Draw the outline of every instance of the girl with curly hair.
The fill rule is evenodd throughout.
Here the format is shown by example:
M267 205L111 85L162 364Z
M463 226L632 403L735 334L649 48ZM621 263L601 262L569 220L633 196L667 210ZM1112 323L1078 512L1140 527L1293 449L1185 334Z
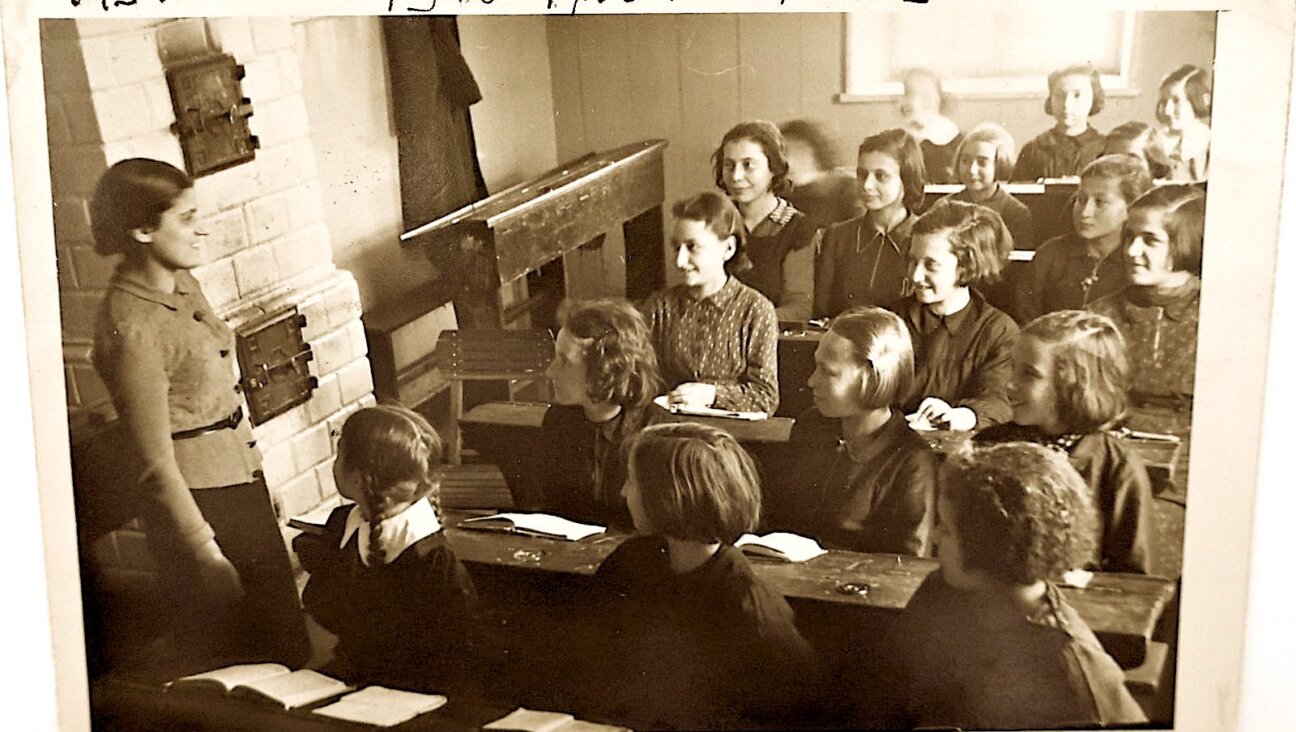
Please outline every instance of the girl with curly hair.
M630 515L620 492L626 478L622 444L663 414L651 406L652 400L663 388L648 327L642 315L626 300L605 299L565 302L558 313L561 326L556 339L554 358L544 374L551 380L555 404L546 412L543 427L545 449L542 462L531 475L540 510L620 528L631 529Z
M303 534L294 541L294 548L310 578L303 592L303 602L310 615L339 638L326 672L356 683L375 683L407 689L434 690L472 688L475 591L468 574L444 536L438 508L438 467L442 453L441 438L421 415L398 405L379 405L358 410L346 419L340 435L333 472L339 494L355 502L336 508L328 518L322 537Z
M1125 413L1130 380L1124 340L1115 323L1103 315L1074 310L1054 312L1032 321L1023 330L1013 352L1012 376L1007 387L1014 421L981 431L974 439L984 442L1027 441L1053 447L1065 454L1088 485L1091 498L1097 508L1096 546L1086 565L1095 570L1143 573L1148 571L1153 518L1150 480L1141 459L1108 429Z
M885 654L894 676L884 696L893 700L886 722L895 726L1031 729L1141 723L1145 717L1124 686L1122 672L1053 582L1090 555L1095 514L1086 486L1061 453L1035 444L1011 443L976 447L948 458L940 473L935 534L941 566L924 580L890 634Z

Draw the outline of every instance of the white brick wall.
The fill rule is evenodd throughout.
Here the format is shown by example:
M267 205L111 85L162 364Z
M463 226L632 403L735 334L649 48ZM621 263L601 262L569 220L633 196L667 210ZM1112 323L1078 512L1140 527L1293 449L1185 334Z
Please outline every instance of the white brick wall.
M357 407L374 403L356 279L334 269L292 26L286 18L219 18L139 21L49 20L41 25L57 247L69 409L112 413L107 393L90 365L90 345L95 317L115 262L94 253L87 204L97 180L110 163L126 157L153 157L183 167L182 148L170 128L175 119L163 63L223 51L245 66L244 92L253 102L252 130L263 144L254 161L197 179L194 184L207 233L203 247L208 262L194 271L208 299L236 327L247 320L295 306L309 319L304 335L317 353L309 368L321 378L309 401L253 429L274 501L285 519L336 495L331 473L334 431ZM139 535L121 535L97 550L129 563L140 560Z

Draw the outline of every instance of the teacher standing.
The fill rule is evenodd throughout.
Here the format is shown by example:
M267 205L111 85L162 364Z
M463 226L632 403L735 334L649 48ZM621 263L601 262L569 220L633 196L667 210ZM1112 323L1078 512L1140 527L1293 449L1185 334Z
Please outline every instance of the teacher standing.
M139 509L174 633L176 656L187 659L274 660L298 666L309 657L309 646L288 556L260 469L261 460L241 404L232 331L211 308L190 270L203 262L202 229L192 180L183 172L161 161L138 158L115 163L99 180L90 208L96 252L121 256L99 311L95 334L94 365L110 393L130 445L140 458Z

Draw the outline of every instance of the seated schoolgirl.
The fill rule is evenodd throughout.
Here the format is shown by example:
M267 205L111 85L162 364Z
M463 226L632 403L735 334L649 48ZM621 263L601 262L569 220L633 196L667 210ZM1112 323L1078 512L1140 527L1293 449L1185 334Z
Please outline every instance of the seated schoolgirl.
M1147 720L1125 687L1121 670L1052 581L1087 557L1092 543L1093 508L1085 485L1060 453L1037 445L1012 443L975 447L967 454L949 456L940 472L935 539L941 567L926 577L889 634L884 666L888 671L881 700L862 708L861 723L877 724L877 704L889 707L883 721L890 727L931 727L969 729L1037 729L1135 724Z
M588 669L597 683L592 696L601 717L639 729L749 728L765 723L791 723L800 718L795 702L814 668L811 649L795 627L793 612L782 595L759 580L743 554L731 544L742 534L755 529L761 506L760 481L754 462L729 433L696 422L652 425L630 440L625 497L639 535L620 545L597 569L591 594L592 665Z
M859 148L856 175L866 213L861 216L829 228L825 233L816 275L815 312L816 317L832 317L850 308L862 305L885 306L901 296L906 278L906 256L915 212L923 202L925 179L923 156L916 139L904 130L891 129L865 139Z
M1002 126L992 123L981 123L968 132L954 154L954 171L958 182L964 185L964 190L948 195L948 199L987 206L1000 215L1013 237L1016 249L1034 249L1034 228L1030 209L1004 189L1002 182L1011 180L1016 161L1016 148L1010 135Z
M350 682L379 684L405 689L438 691L471 688L474 663L473 585L441 530L435 472L442 452L441 439L423 417L403 407L382 405L359 409L342 426L333 472L339 494L355 502L332 511L322 537L301 535L293 546L310 578L301 597L309 614L338 638L333 661L323 670Z
M864 212L858 188L853 175L838 172L833 144L821 126L810 120L798 119L782 124L780 130L784 139L788 163L788 179L792 184L792 189L785 198L798 210L803 212L820 228L856 217Z
M1051 239L1039 246L1025 273L1019 314L1023 323L1054 310L1082 309L1098 299L1121 289L1125 282L1125 268L1120 244L1129 206L1152 186L1148 171L1142 160L1130 155L1111 155L1100 158L1085 167L1072 209L1073 232Z
M1088 568L1100 571L1148 573L1153 527L1153 502L1148 474L1139 456L1107 429L1125 412L1129 373L1123 338L1109 318L1083 311L1056 311L1029 323L1022 331L1013 354L1013 377L1008 386L1014 421L983 430L974 437L979 442L1030 441L1063 451L1087 484L1098 513L1095 555L1086 561Z
M1138 121L1130 121L1115 127L1107 134L1103 149L1102 155L1127 154L1140 158L1147 164L1149 172L1154 180L1166 178L1169 173L1165 166L1149 158L1149 148L1153 141L1154 129L1150 124Z
M773 301L779 320L804 321L810 318L813 296L815 256L819 246L820 232L809 218L791 205L784 197L792 187L788 179L788 161L782 135L777 127L767 121L750 121L739 124L727 132L712 157L713 171L717 186L726 192L739 211L748 232L745 253L752 266L737 272L737 278Z
M957 181L954 169L956 151L963 137L956 123L946 116L946 100L942 91L940 78L927 69L913 69L904 75L903 83L904 91L899 100L899 110L904 120L904 128L919 141L924 160L927 183L952 183Z
M1194 185L1168 185L1153 189L1133 203L1125 230L1124 252L1129 284L1122 290L1092 304L1091 309L1112 319L1125 338L1132 370L1131 411L1126 424L1134 429L1175 434L1186 441L1180 457L1186 463L1195 374L1205 200L1205 194Z
M675 264L684 277L682 283L650 295L641 307L648 323L670 403L742 411L762 411L772 415L778 406L777 357L778 324L774 307L768 299L730 274L736 263L743 262L746 232L738 211L726 196L717 192L704 192L676 202L673 208L672 244L677 252Z
M913 351L909 333L899 316L880 308L862 306L836 317L815 351L815 369L809 381L815 405L798 417L785 451L771 466L771 479L765 485L764 529L789 531L817 539L825 547L870 552L928 555L936 455L919 435L909 429L896 403L909 391L913 375Z
M1025 144L1022 148L1014 174L1014 180L1033 181L1044 178L1058 178L1078 175L1087 164L1099 156L1105 141L1104 136L1089 125L1089 119L1100 112L1105 104L1105 96L1098 71L1088 63L1064 68L1050 73L1048 79L1048 96L1044 105L1044 112L1055 119L1054 126Z
M544 448L527 479L536 483L540 510L575 519L626 529L633 527L620 490L626 479L622 444L653 421L652 399L661 392L662 384L647 325L638 310L625 300L566 301L557 313L561 327L557 335L554 358L544 374L551 380L556 405L547 410L543 424Z
M902 397L901 406L915 426L954 430L972 430L1003 422L1011 416L1006 391L1011 369L1011 354L1019 330L1012 318L989 303L972 287L996 280L1012 247L1012 237L999 215L986 207L955 201L939 201L914 224L909 254L912 295L891 305L910 331L915 351L915 381L908 394Z
M1208 171L1212 82L1208 72L1193 65L1184 65L1167 75L1160 84L1156 115L1158 126L1148 150L1149 158L1167 167L1167 179L1178 182L1193 183L1206 180Z

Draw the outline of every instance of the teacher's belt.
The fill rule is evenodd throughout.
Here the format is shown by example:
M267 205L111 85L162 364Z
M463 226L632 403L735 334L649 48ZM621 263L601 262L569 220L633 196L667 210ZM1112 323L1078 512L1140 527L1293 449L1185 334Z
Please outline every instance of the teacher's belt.
M238 406L230 416L222 420L212 424L204 426L172 433L172 440L182 440L194 438L208 433L215 432L227 429L234 429L243 420L243 411L241 406Z

